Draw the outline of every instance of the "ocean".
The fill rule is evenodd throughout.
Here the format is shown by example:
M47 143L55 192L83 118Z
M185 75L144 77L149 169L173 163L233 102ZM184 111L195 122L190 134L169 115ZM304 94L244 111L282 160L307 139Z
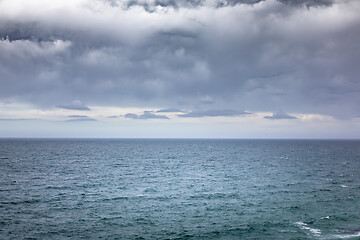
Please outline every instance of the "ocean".
M360 239L360 140L251 140L153 139L0 139L0 239Z

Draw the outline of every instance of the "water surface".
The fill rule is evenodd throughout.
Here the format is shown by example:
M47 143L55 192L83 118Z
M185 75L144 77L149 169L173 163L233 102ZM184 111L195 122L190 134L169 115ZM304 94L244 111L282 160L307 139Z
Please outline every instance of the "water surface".
M360 239L360 141L318 140L147 140L109 140L1 139L0 147L0 239L181 239Z

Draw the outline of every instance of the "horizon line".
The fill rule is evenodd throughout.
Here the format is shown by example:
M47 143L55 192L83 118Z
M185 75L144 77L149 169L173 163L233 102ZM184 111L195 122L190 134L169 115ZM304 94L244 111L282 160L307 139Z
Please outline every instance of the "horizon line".
M232 138L210 137L0 137L0 140L73 140L129 140L349 140L353 140L358 141L360 138Z

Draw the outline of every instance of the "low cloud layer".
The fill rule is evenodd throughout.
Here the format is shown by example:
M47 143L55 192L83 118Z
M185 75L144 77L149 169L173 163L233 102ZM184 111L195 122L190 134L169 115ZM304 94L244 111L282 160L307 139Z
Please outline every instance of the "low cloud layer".
M193 111L185 114L177 115L180 117L188 117L186 118L193 117L197 118L202 117L215 117L224 116L222 117L236 116L249 114L251 113L241 111L229 110L209 110L205 111Z
M15 121L28 121L39 120L37 119L23 118L0 118L0 121L10 121L8 122Z
M136 119L169 119L168 117L163 115L159 115L155 114L150 111L144 111L144 113L140 115L136 115L136 114L129 113L125 115L125 118Z
M342 118L349 118L360 115L358 104L360 100L360 69L358 65L360 58L359 42L360 38L360 0L242 0L212 1L184 0L180 1L164 0L140 0L136 1L98 0L49 1L39 0L28 1L1 0L0 8L0 101L14 101L29 104L44 109L57 107L68 110L90 111L90 106L141 107L149 109L174 108L189 110L194 109L200 110L181 115L181 117L228 116L236 115L223 109L245 109L251 111L324 114ZM129 117L134 119L167 118L151 112ZM218 113L207 110L220 109Z
M56 107L70 110L78 110L83 111L85 110L86 111L91 109L89 108L80 101L78 100L73 101L71 104L63 105L59 105Z
M83 122L90 121L97 121L97 120L88 116L82 115L71 115L67 117L71 118L66 121L71 122L81 122L85 121Z
M275 113L271 116L265 116L264 118L273 120L286 119L297 119L296 117L289 115L285 113Z
M164 109L161 109L155 112L160 113L176 113L183 112L182 110L175 108L168 108Z

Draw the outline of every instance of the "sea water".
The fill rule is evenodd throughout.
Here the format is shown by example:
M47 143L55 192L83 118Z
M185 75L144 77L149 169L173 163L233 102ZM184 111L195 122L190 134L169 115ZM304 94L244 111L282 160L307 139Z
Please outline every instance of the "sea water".
M107 139L1 139L0 144L0 239L360 239L360 141L340 140L231 140Z

